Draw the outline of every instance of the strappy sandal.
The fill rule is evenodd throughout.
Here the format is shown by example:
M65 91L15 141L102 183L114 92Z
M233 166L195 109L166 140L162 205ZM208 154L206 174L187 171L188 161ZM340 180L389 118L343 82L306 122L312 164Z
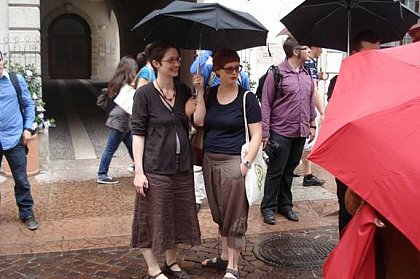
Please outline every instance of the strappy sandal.
M153 276L148 274L144 276L143 275L143 279L155 279L159 277L160 275L164 275L164 272L162 271L154 275Z
M234 275L234 278L238 279L240 278L239 271L240 270L235 270L230 268L226 268L226 273L230 273L230 274ZM224 276L223 279L232 279L232 277L230 277Z
M162 270L165 274L166 275L170 276L170 278L181 279L190 279L191 277L187 272L183 270L177 271L172 270L171 267L174 267L172 266L177 265L177 262L175 262L169 265L165 262L164 266L163 266Z
M224 270L227 268L228 264L228 260L224 260L219 256L211 259L207 259L206 264L202 264L202 267L207 268L215 268L219 270Z

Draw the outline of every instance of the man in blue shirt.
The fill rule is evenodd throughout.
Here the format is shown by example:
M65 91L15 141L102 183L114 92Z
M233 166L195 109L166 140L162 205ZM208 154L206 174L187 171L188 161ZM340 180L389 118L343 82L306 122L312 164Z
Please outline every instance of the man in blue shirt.
M4 154L9 164L15 183L15 196L17 205L19 208L19 217L26 225L29 230L36 230L39 226L35 219L33 211L33 204L34 204L26 171L27 167L26 146L33 132L32 128L35 116L35 106L27 87L27 85L23 77L17 74L17 76L22 93L22 112L21 110L17 93L14 87L9 74L4 68L4 62L2 53L0 51L0 165Z

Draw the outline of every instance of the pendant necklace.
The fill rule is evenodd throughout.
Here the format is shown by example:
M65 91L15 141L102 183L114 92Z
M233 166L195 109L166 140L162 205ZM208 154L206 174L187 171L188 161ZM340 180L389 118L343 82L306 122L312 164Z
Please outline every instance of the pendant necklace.
M176 96L175 85L173 88L174 93L172 97L170 98L167 97L164 93L164 92L160 86L157 80L156 81L156 85L158 86L159 92L161 96L162 97L166 100L170 102L172 102Z

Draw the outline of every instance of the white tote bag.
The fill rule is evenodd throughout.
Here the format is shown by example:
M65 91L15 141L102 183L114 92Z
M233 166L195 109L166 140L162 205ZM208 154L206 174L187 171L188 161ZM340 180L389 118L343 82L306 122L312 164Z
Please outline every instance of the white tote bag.
M134 95L136 91L136 90L133 86L129 84L126 84L121 87L119 94L117 96L114 100L115 103L127 113L131 115L132 114L132 110Z
M249 169L245 177L245 185L247 198L250 205L256 204L260 204L262 200L264 193L264 188L265 178L267 170L267 166L264 160L262 155L263 149L261 144L259 148L258 152ZM249 91L244 93L243 101L244 119L245 127L246 143L242 147L241 152L241 156L242 160L248 152L249 144L249 133L247 120L246 115L246 96Z

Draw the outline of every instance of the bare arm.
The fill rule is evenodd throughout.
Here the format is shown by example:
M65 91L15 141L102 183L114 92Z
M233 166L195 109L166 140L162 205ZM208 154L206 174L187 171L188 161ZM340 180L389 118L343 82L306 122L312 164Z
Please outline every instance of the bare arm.
M145 175L144 176L143 165L144 146L145 140L145 136L133 135L133 155L135 163L135 170L134 187L135 185L136 192L145 197L146 196L146 192L149 186L148 181Z
M325 108L324 107L322 97L318 89L318 81L316 80L314 80L314 96L315 106L318 111L320 115L320 122L322 123L324 119Z
M147 79L143 78L139 78L138 83L137 81L137 86L136 90L137 89L142 86L148 84L149 82Z
M248 124L248 126L250 133L251 138L248 149L248 153L244 156L244 161L254 162L253 161L257 154L262 141L262 126L261 122L257 122L259 123ZM242 164L241 165L241 171L244 176L248 170L248 168Z

